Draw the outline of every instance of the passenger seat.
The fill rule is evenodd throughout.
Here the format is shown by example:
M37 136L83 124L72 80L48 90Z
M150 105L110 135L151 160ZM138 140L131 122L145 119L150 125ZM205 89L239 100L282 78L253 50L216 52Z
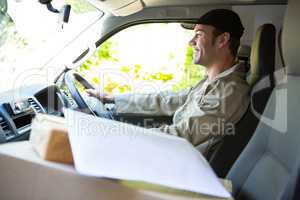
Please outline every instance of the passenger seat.
M299 57L300 43L299 37L300 33L300 24L298 20L300 17L300 1L296 0L290 0L287 8L282 35L283 47L283 55L286 66L286 70L285 81L277 83L271 95L265 110L263 116L273 113L275 113L273 120L265 116L259 124L252 138L230 171L227 178L233 181L233 194L236 200L264 200L283 199L285 200L297 198L298 193L295 187L299 186L300 154L300 125L299 121L300 117L300 108L299 104L300 100L300 59Z

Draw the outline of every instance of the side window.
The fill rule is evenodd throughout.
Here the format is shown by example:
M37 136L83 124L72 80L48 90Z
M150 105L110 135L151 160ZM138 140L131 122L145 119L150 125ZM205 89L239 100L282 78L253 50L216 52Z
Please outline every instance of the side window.
M102 90L109 93L125 93L129 92L142 93L156 92L165 90L178 91L194 85L204 77L204 68L198 65L194 65L192 55L193 55L192 48L187 44L193 35L193 31L187 30L181 27L179 23L153 23L133 26L121 31L113 36L103 43L93 55L79 68L79 72L94 84Z

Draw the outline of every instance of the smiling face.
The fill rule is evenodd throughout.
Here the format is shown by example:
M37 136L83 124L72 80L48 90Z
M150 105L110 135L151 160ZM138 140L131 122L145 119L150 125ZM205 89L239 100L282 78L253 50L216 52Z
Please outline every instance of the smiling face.
M209 67L212 63L216 57L216 50L217 50L215 42L214 43L215 38L214 33L213 33L215 29L213 26L207 25L197 24L194 29L194 36L189 43L193 48L193 56L194 64L197 64Z

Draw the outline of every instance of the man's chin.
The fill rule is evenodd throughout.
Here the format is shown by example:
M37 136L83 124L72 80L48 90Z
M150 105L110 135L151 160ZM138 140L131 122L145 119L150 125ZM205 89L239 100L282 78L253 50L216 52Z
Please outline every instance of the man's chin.
M200 58L194 57L193 58L193 64L200 65L201 61Z
M198 65L200 65L205 67L206 65L202 60L198 59L194 59L193 62L193 64Z

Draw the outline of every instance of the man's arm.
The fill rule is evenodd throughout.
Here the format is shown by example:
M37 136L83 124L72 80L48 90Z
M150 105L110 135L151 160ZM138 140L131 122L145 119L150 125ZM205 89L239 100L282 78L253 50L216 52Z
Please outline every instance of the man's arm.
M245 112L249 105L248 86L244 84L245 85L239 85L235 84L237 85L233 85L228 89L232 92L226 92L224 96L219 97L219 95L214 96L214 94L209 96L209 98L205 97L202 102L194 102L193 105L198 105L193 108L193 114L189 115L183 118L177 123L170 125L164 125L156 129L162 132L184 138L191 142L195 146L196 146L210 139L210 138L228 134L235 134L234 125L237 121L238 122ZM216 91L212 91L212 93L221 94L218 92L221 88L217 87Z
M173 115L176 110L177 110L179 106L183 105L191 89L187 89L176 93L167 92L163 92L154 94L130 94L118 95L114 97L116 108L117 113L132 113L136 114L157 115L164 115L169 116Z
M179 106L183 105L191 89L182 90L182 91L174 93L170 92L165 92L149 94L123 94L114 96L107 94L102 94L98 91L89 89L85 91L91 96L97 97L101 101L104 103L115 103L116 107L116 113L131 113L135 114L156 115L165 115L169 116L173 115L176 110L177 110Z

